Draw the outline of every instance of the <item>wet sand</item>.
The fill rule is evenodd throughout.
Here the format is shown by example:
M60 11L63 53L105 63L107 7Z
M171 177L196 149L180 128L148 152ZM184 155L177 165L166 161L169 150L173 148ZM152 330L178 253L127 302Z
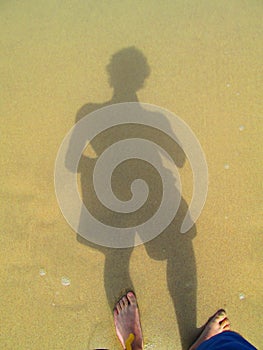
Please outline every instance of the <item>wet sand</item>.
M131 1L61 3L57 1L29 2L1 4L1 126L1 255L0 260L1 330L0 347L4 349L94 349L98 348L121 349L114 331L110 299L118 298L117 291L109 297L110 290L118 285L119 281L131 280L138 298L146 349L166 349L181 348L180 334L186 333L188 320L193 323L196 314L196 326L200 327L217 308L224 307L229 315L232 327L259 348L263 348L262 337L263 264L262 255L263 238L262 227L262 78L262 3L255 1L236 1L168 2L152 5L148 2ZM61 213L55 196L53 174L57 151L64 136L73 125L79 109L86 103L103 103L111 98L112 93L105 68L113 54L132 44L144 53L151 69L151 74L138 94L139 101L158 105L171 111L182 118L192 129L198 138L206 155L209 171L209 191L205 207L195 227L195 236L190 244L174 258L171 249L171 238L161 238L150 245L136 247L132 252L122 253L125 260L130 254L129 277L118 275L118 264L123 262L121 255L117 260L112 252L107 255L112 262L110 278L104 277L105 250L78 242L75 232L69 227ZM190 202L192 194L192 172L187 162L180 171L186 203ZM176 276L180 276L180 283L184 283L184 267L190 263L193 275L183 286L175 287ZM184 306L173 304L184 299L184 293L192 295L193 303L184 310ZM64 286L61 282L62 277L70 278L70 286ZM175 249L186 244L179 239ZM195 329L184 344L196 335ZM167 263L167 248L170 255Z

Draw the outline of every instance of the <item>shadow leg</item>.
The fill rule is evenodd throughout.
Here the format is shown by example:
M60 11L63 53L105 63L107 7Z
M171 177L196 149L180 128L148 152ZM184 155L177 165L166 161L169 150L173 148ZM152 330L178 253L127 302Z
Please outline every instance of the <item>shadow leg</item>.
M175 249L176 251L171 258L171 254L167 263L167 282L170 294L173 301L179 329L182 347L183 350L187 350L197 335L198 331L196 328L196 293L197 287L196 268L194 252L191 240L183 236L176 239Z
M105 257L104 280L105 290L110 308L113 309L115 304L122 295L128 290L134 290L132 282L130 277L129 268L130 257L133 249L132 248L122 249L112 249L112 248L106 251Z

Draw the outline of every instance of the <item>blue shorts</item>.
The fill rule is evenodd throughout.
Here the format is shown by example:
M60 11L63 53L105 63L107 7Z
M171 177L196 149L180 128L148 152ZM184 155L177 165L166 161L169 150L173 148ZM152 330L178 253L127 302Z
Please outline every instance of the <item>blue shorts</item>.
M258 350L242 337L242 336L235 332L229 331L225 331L203 342L197 349L198 350Z

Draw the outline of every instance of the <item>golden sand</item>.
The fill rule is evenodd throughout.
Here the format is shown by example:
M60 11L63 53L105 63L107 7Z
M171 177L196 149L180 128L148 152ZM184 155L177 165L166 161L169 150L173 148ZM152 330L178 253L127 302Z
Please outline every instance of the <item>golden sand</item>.
M199 327L220 307L226 308L233 328L259 348L263 348L262 335L263 267L262 250L263 244L262 221L262 63L263 59L262 22L263 9L261 1L163 1L80 1L66 2L46 0L47 1L1 2L1 33L1 221L0 294L1 306L0 349L121 349L114 331L111 307L107 301L118 297L116 289L118 285L130 287L132 281L139 302L145 342L148 349L180 349L180 333L186 345L196 334L195 326ZM166 108L182 118L194 131L204 149L209 169L209 189L207 201L201 216L197 222L193 241L179 238L175 246L170 238L159 237L150 244L119 253L80 243L62 215L56 200L53 181L54 163L59 146L67 131L73 126L77 112L85 103L102 103L110 99L112 94L105 68L113 54L132 45L142 51L149 63L151 74L138 94L139 101L153 104ZM187 202L192 198L191 168L187 162L180 172ZM123 275L119 266L127 265L130 258L129 276ZM106 271L104 276L105 255L107 256Z

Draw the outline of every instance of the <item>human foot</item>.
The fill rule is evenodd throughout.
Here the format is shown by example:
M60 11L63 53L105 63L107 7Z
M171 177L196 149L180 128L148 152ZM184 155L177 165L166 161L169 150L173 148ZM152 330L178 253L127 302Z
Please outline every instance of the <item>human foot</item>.
M126 296L122 297L119 301L115 306L114 313L114 320L116 332L119 339L124 349L126 349L125 343L129 337L130 333L134 335L134 339L131 345L132 350L136 350L143 349L143 344L141 327L140 323L139 312L135 296L133 292L128 292Z
M190 348L189 350L193 350L197 349L200 344L214 336L223 332L226 331L230 330L230 323L227 317L225 310L221 309L222 310L218 310L216 314L209 319L203 331L199 337L195 342Z

